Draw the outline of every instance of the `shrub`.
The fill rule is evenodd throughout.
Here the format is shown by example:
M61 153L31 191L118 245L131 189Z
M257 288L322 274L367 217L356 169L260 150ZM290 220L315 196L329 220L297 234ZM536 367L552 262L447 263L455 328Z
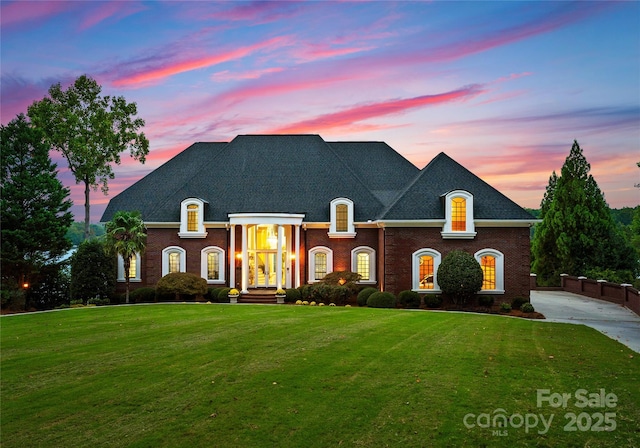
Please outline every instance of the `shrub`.
M217 300L220 303L230 303L230 299L228 295L232 288L227 287L219 288Z
M398 298L399 303L406 308L419 308L421 301L421 297L417 292L410 290L406 290L399 293Z
M150 303L155 302L156 298L156 292L154 288L148 287L144 287L135 289L130 292L130 303Z
M189 296L193 297L198 296L204 296L208 291L207 283L205 279L195 274L183 272L179 272L177 273L171 273L166 275L159 280L156 286L156 292L161 295L164 294L174 294L176 300L180 300L184 296Z
M338 285L350 283L356 283L361 280L361 275L357 273L349 271L334 271L325 275L325 277L321 281L324 283L332 285Z
M509 312L512 310L512 306L508 303L504 302L502 302L500 306L500 311L508 313Z
M448 296L450 296L455 304L464 304L470 298L471 298L481 289L483 280L483 272L480 265L474 257L468 253L461 250L453 250L446 255L438 268L437 275L439 285L444 293Z
M425 305L429 308L439 308L442 304L442 296L440 295L434 295L430 294L425 296Z
M511 303L511 308L514 309L519 310L523 304L529 302L529 300L523 297L517 297L513 299Z
M299 290L294 288L290 288L285 290L286 295L285 300L285 302L290 303L294 303L301 298L301 294Z
M369 296L367 300L367 306L374 308L394 308L396 305L396 297L392 294L388 292L383 292L377 291Z
M478 302L479 306L490 308L492 306L493 306L495 300L493 296L489 295L482 295L478 296Z
M527 313L531 313L535 311L535 310L532 304L528 302L523 304L522 305L520 309L523 312Z
M92 239L84 242L80 245L71 259L71 271L70 288L71 300L82 299L84 303L89 298L97 297L102 299L106 299L115 293L117 268L116 257L107 255L104 248L104 244L98 240Z
M366 306L368 298L374 293L378 292L377 288L371 287L367 287L358 293L357 298L357 302L358 306Z
M98 297L97 297L92 298L87 300L87 305L91 305L100 306L109 305L111 301L107 298L108 299L102 299Z
M219 300L218 295L219 297L220 290L224 288L222 287L210 287L207 292L205 296L205 300L213 303L217 303Z
M312 285L308 284L303 284L305 285L301 285L298 289L300 293L300 298L306 300L308 300L310 297Z

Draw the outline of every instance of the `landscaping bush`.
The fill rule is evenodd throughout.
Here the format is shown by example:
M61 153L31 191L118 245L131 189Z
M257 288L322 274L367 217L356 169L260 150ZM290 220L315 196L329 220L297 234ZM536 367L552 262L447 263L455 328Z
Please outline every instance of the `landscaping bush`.
M421 299L420 295L416 292L411 290L407 290L400 292L398 296L398 300L401 305L406 308L419 308L421 303Z
M97 297L92 298L87 300L87 305L91 305L100 306L108 305L110 304L110 300L108 298L104 299L102 299L98 297Z
M195 298L197 296L204 296L207 292L207 283L205 279L195 274L183 272L179 272L177 273L171 273L166 275L159 280L156 286L156 291L159 296L173 294L176 300L184 300L185 295L191 298Z
M148 287L144 287L135 289L130 292L130 303L151 303L155 302L156 298L156 292L154 288Z
M424 301L425 301L425 305L429 308L439 308L442 304L442 297L441 295L437 295L429 294L430 295L426 295Z
M357 282L361 279L361 275L351 271L334 271L330 273L328 273L321 281L315 284L324 284L336 287L340 286L346 288L346 290L331 290L330 294L334 294L335 296L334 300L339 303L347 303L351 297L356 297L362 288Z
M217 300L218 298L218 303L230 303L230 299L228 295L232 288L227 287L219 288Z
M286 295L285 300L286 303L294 303L301 298L301 294L299 290L295 288L290 288L285 290Z
M500 311L503 312L507 313L511 311L512 310L512 306L508 303L504 302L502 302L500 306Z
M437 274L438 283L444 293L452 299L455 304L464 304L469 299L473 297L481 289L483 281L483 272L477 260L470 254L461 250L454 250L447 254L443 259L438 269Z
M527 313L531 313L535 311L535 310L532 304L528 302L523 304L522 305L520 309L523 312Z
M377 291L369 296L366 303L368 307L377 308L395 308L397 302L396 297L392 294L388 292L383 292Z
M222 287L210 287L204 297L206 301L214 303L218 303L218 296Z
M479 295L478 298L478 302L479 306L486 307L488 308L492 307L495 301L494 297L490 295Z
M312 285L308 284L303 284L305 285L301 285L298 289L300 293L300 298L306 300L310 299L309 298L311 293L311 289Z
M358 293L357 298L357 302L358 306L365 306L367 305L367 301L370 295L374 293L378 292L378 289L373 287L367 287Z
M511 303L511 308L514 309L519 310L523 304L529 302L529 300L523 297L517 297L513 299Z

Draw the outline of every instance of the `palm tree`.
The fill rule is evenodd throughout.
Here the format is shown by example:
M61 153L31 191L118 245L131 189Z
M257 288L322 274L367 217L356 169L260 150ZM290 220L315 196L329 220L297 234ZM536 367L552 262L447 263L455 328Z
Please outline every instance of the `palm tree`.
M130 268L131 264L131 258L137 253L144 251L146 244L146 235L144 223L139 212L135 211L117 211L111 220L105 224L107 249L115 255L120 255L123 260L126 289L126 303L129 303Z

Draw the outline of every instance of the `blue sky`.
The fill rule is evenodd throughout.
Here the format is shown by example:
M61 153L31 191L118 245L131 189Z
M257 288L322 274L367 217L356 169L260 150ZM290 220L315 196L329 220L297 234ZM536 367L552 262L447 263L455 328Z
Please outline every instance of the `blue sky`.
M59 82L66 86L83 73L92 76L103 86L103 94L121 96L138 104L138 115L146 120L145 132L150 141L150 153L145 166L124 157L107 196L92 192L92 221L97 222L109 198L196 141L228 141L240 133L315 133L328 140L383 140L421 168L442 150L524 207L538 207L552 170L559 172L575 138L579 142L608 203L615 208L640 204L640 171L634 163L640 161L640 2L556 1L311 2L97 1L52 2L42 1L1 1L1 122L5 124L45 95L50 85ZM82 220L82 186L76 184L57 155L62 180L72 189L76 219Z

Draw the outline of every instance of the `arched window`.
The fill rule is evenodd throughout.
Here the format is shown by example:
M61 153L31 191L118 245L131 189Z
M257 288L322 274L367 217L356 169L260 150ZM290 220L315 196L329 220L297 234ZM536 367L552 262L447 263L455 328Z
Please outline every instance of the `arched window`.
M504 255L499 251L492 249L484 249L475 253L475 257L482 269L483 273L483 283L480 293L492 293L497 294L504 293Z
M181 201L181 214L180 231L178 235L182 238L203 238L207 236L204 225L204 209L205 201L197 198L189 198Z
M179 272L186 272L186 252L183 248L176 246L172 246L165 248L162 252L162 277L170 273Z
M360 283L376 283L376 269L375 250L369 247L361 246L352 250L352 265L351 270L361 275Z
M207 280L207 283L212 284L220 283L221 284L225 282L225 268L226 264L225 257L225 251L219 247L213 246L205 247L201 252L201 276Z
M445 223L441 233L443 238L448 239L473 239L476 235L474 223L473 206L473 195L467 191L461 190L455 190L444 195L445 213Z
M354 223L354 205L352 201L346 198L335 198L330 205L330 226L328 234L329 238L354 238L356 234Z
M438 251L431 249L421 249L413 253L413 259L412 264L413 268L412 283L412 289L419 291L440 291L437 281L437 270L440 264L441 259L441 255Z
M329 247L319 246L309 250L309 282L315 282L320 280L326 276L329 273L333 271L333 252Z
M141 282L141 274L140 255L141 254L137 253L132 256L130 260L129 273L129 278L130 282ZM124 267L124 261L122 256L118 255L117 264L118 262L117 279L118 282L125 282Z

